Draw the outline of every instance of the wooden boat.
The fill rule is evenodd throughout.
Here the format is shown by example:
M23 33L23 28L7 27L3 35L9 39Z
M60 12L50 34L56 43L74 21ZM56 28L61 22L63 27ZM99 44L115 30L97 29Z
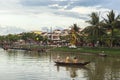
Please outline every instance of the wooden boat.
M97 55L99 56L106 57L107 55L107 53L106 55L104 51L102 51L102 52Z
M84 62L73 63L71 62L72 63L68 62L70 63L63 62L53 61L57 64L55 65L67 66L82 66L86 65L90 63L90 61Z

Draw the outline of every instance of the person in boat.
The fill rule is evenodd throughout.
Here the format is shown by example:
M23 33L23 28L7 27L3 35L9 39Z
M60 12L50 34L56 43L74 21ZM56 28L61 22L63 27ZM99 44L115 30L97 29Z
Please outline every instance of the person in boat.
M74 57L73 62L73 63L77 63L78 61L77 57Z
M65 62L68 63L70 62L70 57L67 56Z
M60 55L59 57L58 55L56 61L62 61L60 59Z

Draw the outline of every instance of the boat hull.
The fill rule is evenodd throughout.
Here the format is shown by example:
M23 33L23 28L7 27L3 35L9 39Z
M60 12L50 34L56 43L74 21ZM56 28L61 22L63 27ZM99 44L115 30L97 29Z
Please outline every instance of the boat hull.
M67 66L82 66L86 65L90 63L90 61L86 62L78 63L71 63L59 62L55 61L56 65Z

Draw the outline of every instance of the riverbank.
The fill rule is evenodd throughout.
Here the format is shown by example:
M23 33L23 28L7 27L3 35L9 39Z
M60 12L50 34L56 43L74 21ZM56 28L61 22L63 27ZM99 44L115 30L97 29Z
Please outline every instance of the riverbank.
M109 54L114 55L112 54L118 55L119 54L120 56L120 48L106 48L100 47L102 48L90 47L82 47L76 48L72 49L74 48L62 47L58 47L54 48L50 51L54 51L65 52L70 52L83 53L91 53L98 54L102 52L103 50L105 54Z
M53 47L50 46L38 45L33 44L35 45L5 45L0 47L3 48L5 50L12 49L16 50L20 50L33 51L41 52L45 52Z
M6 48L9 49L15 49L26 50L35 51L42 52L46 51L44 52L49 51L64 52L70 53L68 52L77 53L87 53L98 54L103 52L103 50L105 54L111 54L120 55L120 48L113 48L99 47L81 47L75 48L63 47L49 46L34 45L23 45L19 46L13 46Z

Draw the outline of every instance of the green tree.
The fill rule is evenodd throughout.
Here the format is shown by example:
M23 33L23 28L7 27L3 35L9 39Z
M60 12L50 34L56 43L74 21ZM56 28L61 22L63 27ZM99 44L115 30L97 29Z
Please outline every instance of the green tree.
M10 34L6 36L6 40L11 41L9 42L14 42L20 39L20 36L11 34Z
M118 25L119 25L120 15L117 15L117 17L112 9L107 15L107 19L105 18L104 17L105 28L110 31L111 36L110 37L110 47L113 47L113 39L114 41L113 37L116 36L114 34L114 30L115 28L119 28Z
M87 34L88 34L88 38L92 41L93 44L97 41L99 37L101 32L99 31L102 31L100 25L100 23L99 14L95 12L93 12L89 15L90 19L91 20L85 21L91 25L89 26L88 26L82 31Z
M22 34L21 38L26 41L29 41L30 39L35 40L36 39L36 35L33 33L29 33L31 32L27 33L22 33Z

